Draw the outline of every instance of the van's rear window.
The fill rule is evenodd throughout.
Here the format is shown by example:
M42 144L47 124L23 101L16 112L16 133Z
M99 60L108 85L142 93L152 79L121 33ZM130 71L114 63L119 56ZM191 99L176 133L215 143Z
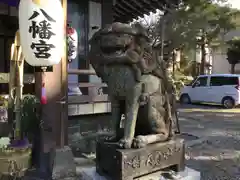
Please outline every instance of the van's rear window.
M211 77L210 84L211 86L215 86L230 85L238 85L238 77L230 77L218 76L214 77L215 76Z

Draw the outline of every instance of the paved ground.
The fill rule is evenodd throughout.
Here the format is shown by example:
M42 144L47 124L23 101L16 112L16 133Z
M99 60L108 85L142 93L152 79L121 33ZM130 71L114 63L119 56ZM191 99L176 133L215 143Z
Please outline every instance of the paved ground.
M218 106L209 106L190 105L186 106L179 106L180 125L183 135L186 139L186 164L190 167L196 169L202 173L202 180L240 180L240 109L228 110L223 109ZM81 173L82 167L89 167L94 166L94 162L92 160L83 162L80 157L78 160L78 171Z
M200 112L213 113L217 112L218 113L223 113L230 114L228 113L235 114L239 114L240 112L240 108L226 109L221 106L217 105L209 105L197 104L191 105L193 104L189 105L182 105L178 104L177 106L181 109L179 110L184 110L184 112Z
M234 113L225 111L223 112L220 107L200 106L189 106L187 107L183 107L179 109L180 120L180 124L182 132L196 136L200 138L200 139L187 142L186 156L186 160L187 165L193 168L202 172L202 180L240 180L240 113L238 113L236 109ZM206 109L206 111L200 110L197 109Z

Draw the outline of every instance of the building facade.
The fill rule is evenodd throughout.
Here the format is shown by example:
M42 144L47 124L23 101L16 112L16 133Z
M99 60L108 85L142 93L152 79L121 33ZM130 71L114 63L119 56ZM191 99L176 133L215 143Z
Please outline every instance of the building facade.
M87 57L89 49L88 41L95 32L103 26L111 23L115 21L122 22L130 22L133 18L142 17L146 14L148 15L158 9L168 8L179 0L166 1L162 0L95 0L61 0L65 16L65 24L69 23L72 27L76 29L78 36L78 53L76 58L68 65L66 51L64 56L59 64L53 66L53 71L46 73L46 91L48 102L46 106L42 110L45 115L43 119L45 123L49 126L52 131L43 133L43 139L44 149L47 151L54 146L61 148L65 145L69 144L69 135L74 134L70 131L76 126L76 121L67 121L72 118L68 116L73 108L75 113L77 108L78 115L82 115L88 122L79 122L74 131L82 136L82 128L86 129L90 132L92 129L98 129L102 121L97 121L99 117L94 118L95 121L89 126L91 116L85 116L94 113L110 113L110 105L107 101L106 95L99 94L99 85L97 88L94 84L100 84L101 80L95 75ZM11 44L13 43L15 34L18 29L18 4L19 0L0 0L0 89L0 94L9 94L8 82L10 55ZM25 63L25 68L24 72L27 77L34 80L25 79L24 93L33 93L39 96L41 88L41 75L38 73L34 73L34 68ZM73 96L68 96L68 91L75 91L77 95ZM78 139L78 144L85 144L80 142ZM99 118L106 120L107 118Z
M227 60L226 49L227 49L226 46L221 47L213 51L212 57L213 55L213 60L212 73L217 74L226 74L231 73L231 66L228 62ZM240 37L240 32L239 27L237 30L231 31L224 36L223 38L224 42L226 42L234 38L235 37ZM235 67L235 73L238 74L240 73L240 64L237 64Z
M102 6L101 2L87 1L67 0L67 21L72 27L76 29L78 36L78 54L76 58L70 63L68 68L75 69L89 69L90 67L89 62L86 57L89 49L88 44L88 40L97 29L93 29L92 27L96 27L101 28L102 24ZM8 73L9 71L11 45L14 41L15 34L18 29L18 11L17 7L11 4L5 3L8 1L0 2L0 60L0 73ZM82 75L69 75L68 80L69 84L77 83L82 82L89 82L101 81L95 76L90 76L90 77ZM8 91L7 80L6 83L0 83L0 90L1 94L7 94ZM24 91L26 93L30 93L34 92L34 84L25 84ZM25 62L24 72L28 74L34 74L34 69ZM89 92L83 89L81 90L86 94ZM71 85L68 86L71 88Z

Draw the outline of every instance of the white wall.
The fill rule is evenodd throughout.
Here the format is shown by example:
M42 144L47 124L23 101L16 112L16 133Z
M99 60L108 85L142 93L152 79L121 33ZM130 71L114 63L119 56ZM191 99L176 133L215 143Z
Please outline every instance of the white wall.
M94 26L98 26L100 29L102 25L102 16L101 18L102 12L102 7L101 3L93 2L94 1L89 1L89 40L92 36L98 29L93 30L92 27Z
M92 36L98 29L92 29L92 27L96 26L100 28L101 28L102 24L102 7L101 3L93 2L94 1L89 1L89 40ZM102 82L100 78L99 78L95 75L90 75L89 80L89 82L94 83L100 83ZM89 95L97 95L98 93L98 88L89 88ZM90 64L90 69L94 69L91 66Z
M231 66L226 59L228 57L225 54L215 53L213 57L214 58L213 61L213 68L212 73L217 74L226 74L231 73ZM240 74L240 64L237 64L235 67L235 72L236 74Z
M217 52L219 53L216 53L216 51L213 55L212 73L215 74L226 74L230 73L230 66L227 60L225 59L227 58L225 54Z
M238 29L236 30L231 31L224 36L224 41L228 41L232 39L234 37L240 37L240 30Z
M225 73L230 73L231 71L231 67L226 59L227 58L226 53L225 51L224 53L224 49L222 49L218 51L213 53L213 66L212 73L220 74ZM233 30L235 31L231 31L224 36L223 39L225 42L230 40L234 38L235 37L240 37L240 30ZM240 64L237 64L235 68L236 73L240 73Z

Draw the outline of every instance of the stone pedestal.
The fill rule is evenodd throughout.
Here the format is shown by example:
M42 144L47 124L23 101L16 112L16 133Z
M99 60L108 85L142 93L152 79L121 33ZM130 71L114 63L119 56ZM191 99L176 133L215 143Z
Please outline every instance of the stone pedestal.
M187 167L186 166L185 170L174 174L170 173L169 174L165 173L158 171L160 172L153 173L149 175L141 177L134 179L135 180L174 180L200 180L201 178L200 172L197 171ZM81 169L81 179L84 180L113 180L115 179L110 179L103 176L101 176L96 172L96 168L94 167L88 167L90 168L85 168Z
M76 180L80 178L77 178L76 170L76 166L73 155L71 150L68 146L64 146L66 147L60 149L56 149L54 153L50 153L42 155L41 158L42 164L49 167L44 168L32 169L27 172L25 177L22 179L27 180L60 180L65 179L67 178L71 180Z
M172 170L178 172L184 170L184 161L185 157L184 146L184 141L181 139L174 139L163 143L158 143L146 146L145 148L137 149L118 149L116 144L112 143L104 142L98 142L97 146L96 155L96 169L97 173L103 176L108 177L115 180L131 180L153 173L160 171L167 170Z
M72 178L72 180L76 177L76 165L74 161L74 157L71 150L68 146L65 146L65 147L61 149L57 149L55 153L54 165L53 166L52 179L55 180L63 178Z

